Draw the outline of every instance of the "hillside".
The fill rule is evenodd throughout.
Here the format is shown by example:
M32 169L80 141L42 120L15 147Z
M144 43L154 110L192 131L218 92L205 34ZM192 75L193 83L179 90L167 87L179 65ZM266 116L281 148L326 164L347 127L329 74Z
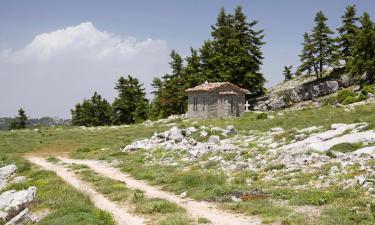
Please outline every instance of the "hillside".
M79 192L65 184L80 181L87 183L88 192L103 196L112 204L117 204L130 212L128 216L142 224L192 224L201 223L224 224L227 219L241 224L375 224L375 174L374 145L375 141L374 120L375 105L371 99L364 103L357 103L343 107L327 106L297 110L281 110L264 113L247 113L239 118L194 120L178 117L128 126L53 128L42 128L38 130L0 131L1 166L15 161L20 169L16 174L27 176L27 183L7 186L7 189L22 189L34 184L37 188L37 203L30 206L32 212L48 211L47 215L38 224L64 224L66 220L71 224L103 224L111 224L109 214L97 214L95 199L90 197L91 201L83 201ZM109 212L117 222L122 220L115 211ZM44 169L31 165L24 156ZM231 213L241 214L233 219ZM70 170L76 172L66 177ZM47 185L46 180L56 180ZM57 175L46 171L56 171ZM105 207L98 208L107 212Z

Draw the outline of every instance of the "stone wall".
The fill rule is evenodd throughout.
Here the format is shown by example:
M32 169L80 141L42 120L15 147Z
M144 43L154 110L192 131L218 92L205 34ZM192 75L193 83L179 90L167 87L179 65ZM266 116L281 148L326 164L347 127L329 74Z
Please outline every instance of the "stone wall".
M314 99L318 97L324 96L335 92L342 88L345 88L354 84L354 81L348 75L344 75L339 77L333 78L328 78L322 81L316 80L310 81L306 83L301 84L295 87L277 92L275 91L259 98L257 100L253 107L254 110L262 110L260 111L269 110L273 110L285 108L299 102L306 101Z
M225 117L232 116L240 116L244 111L245 98L245 94L231 87L221 87L214 90L207 92L188 92L188 111L187 113L188 117L203 118ZM224 92L227 91L232 91L238 94L234 95L225 96L219 95L220 92ZM235 106L233 112L231 109L229 100L232 96ZM195 96L198 99L197 110L194 110L194 100Z

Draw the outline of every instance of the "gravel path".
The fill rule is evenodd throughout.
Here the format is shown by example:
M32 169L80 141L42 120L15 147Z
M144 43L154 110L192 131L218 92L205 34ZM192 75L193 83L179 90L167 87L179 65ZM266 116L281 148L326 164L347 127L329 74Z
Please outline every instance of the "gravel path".
M145 219L129 213L130 209L127 207L116 203L109 200L101 194L94 190L88 183L84 182L77 177L75 173L70 171L63 166L47 162L44 158L29 156L26 158L31 162L39 166L45 170L53 171L66 182L81 192L89 196L94 205L98 208L107 212L111 214L118 225L140 225L145 224Z
M261 223L260 219L256 217L251 217L239 214L235 214L225 211L216 208L214 204L208 202L198 201L186 198L181 198L174 194L162 190L158 187L148 185L146 182L132 178L132 177L122 172L118 169L103 161L87 160L79 160L60 157L59 159L66 163L71 163L87 165L88 166L97 173L109 178L126 183L127 187L134 189L139 189L145 192L145 195L150 198L161 198L177 204L186 209L189 215L196 219L200 217L203 217L211 221L212 224L219 225L260 225Z

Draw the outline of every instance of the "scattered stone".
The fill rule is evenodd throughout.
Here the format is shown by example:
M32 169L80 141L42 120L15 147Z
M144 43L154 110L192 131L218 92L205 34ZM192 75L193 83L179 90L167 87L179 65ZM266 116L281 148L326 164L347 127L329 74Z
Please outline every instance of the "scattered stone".
M205 137L208 135L207 131L203 130L200 132L200 137L204 138Z
M220 142L220 137L217 135L211 135L209 138L208 142L211 143L216 143Z
M187 196L187 192L185 191L186 192L182 192L179 196L179 197L184 198Z
M284 129L280 127L273 127L275 128L271 128L270 131L276 133L284 132Z
M236 134L238 133L236 129L235 129L233 125L228 125L225 129L223 133L227 135Z
M366 178L362 175L358 176L356 178L359 184L362 186L366 183Z

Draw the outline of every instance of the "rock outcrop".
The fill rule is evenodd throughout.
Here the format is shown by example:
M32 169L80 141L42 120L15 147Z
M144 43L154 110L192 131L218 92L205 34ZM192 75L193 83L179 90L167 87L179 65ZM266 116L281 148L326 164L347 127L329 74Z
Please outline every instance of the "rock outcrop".
M220 136L216 135L211 135L208 142L198 142L191 136L199 131L199 136L203 138L208 135L208 131L206 127L202 126L199 130L194 127L190 127L186 129L180 129L175 126L169 130L159 133L155 133L151 138L147 139L140 140L126 146L122 151L133 151L141 149L151 150L152 149L160 148L168 150L187 150L192 156L196 157L200 155L209 151L227 151L237 149L235 145L226 143L225 140L220 141ZM225 128L227 129L215 128L211 128L210 132L221 132L221 136L226 136L231 134L235 134L238 132L233 128L235 127L230 125Z
M25 218L25 214L24 210L27 209L27 205L33 201L35 197L36 191L36 187L32 186L31 186L26 190L17 191L15 190L11 190L3 192L0 196L0 221L6 222L10 221L15 217L16 217L13 224L19 224L14 222L21 220L19 219L21 218Z
M294 83L286 81L286 82L270 90L268 94L258 99L254 106L254 110L262 110L260 111L282 109L290 106L296 103L304 101L312 100L318 97L324 96L335 92L342 88L348 87L354 84L354 81L348 75L344 75L337 78L328 78L324 80L320 81L308 79L307 82L294 82Z
M16 172L17 168L15 164L11 164L0 168L0 190L4 189L7 185L9 181L9 178Z
M5 191L0 194L0 224L11 225L27 224L30 221L28 205L34 200L36 192L36 187L31 186L26 190L19 190L21 191L11 190ZM15 173L18 167L14 164L11 164L0 168L0 190L6 188L11 179L10 179ZM11 183L21 183L25 181L26 177L22 176L14 177Z

